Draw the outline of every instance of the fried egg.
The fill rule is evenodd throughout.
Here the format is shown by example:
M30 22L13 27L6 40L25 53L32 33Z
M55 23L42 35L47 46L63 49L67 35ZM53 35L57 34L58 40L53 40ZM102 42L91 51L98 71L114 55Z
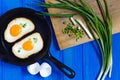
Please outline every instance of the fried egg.
M9 24L8 24L6 29L4 35L5 40L10 43L13 42L14 42L26 34L34 30L35 26L32 21L26 18L22 17L18 18L13 19Z
M15 56L22 59L28 58L30 55L35 54L42 50L43 46L43 40L40 34L36 32L37 33L34 33L20 41L14 44L12 48L12 51Z

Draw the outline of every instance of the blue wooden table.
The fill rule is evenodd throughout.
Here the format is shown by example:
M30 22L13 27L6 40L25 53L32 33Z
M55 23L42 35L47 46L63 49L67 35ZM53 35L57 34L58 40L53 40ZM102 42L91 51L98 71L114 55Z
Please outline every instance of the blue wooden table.
M101 63L100 55L98 55L99 51L98 52L98 48L95 42L95 41L87 43L70 48L63 50L60 51L58 47L58 46L55 35L52 29L53 35L53 36L51 45L50 50L53 56L71 68L76 72L76 74L75 78L71 79L68 78L58 69L50 62L48 62L52 67L52 73L49 77L45 78L43 78L38 74L34 76L30 75L27 71L26 66L18 66L6 63L1 60L0 61L0 80L95 80L98 74L100 69ZM119 63L120 55L120 33L113 35L113 67L112 76L110 79L108 78L105 79L107 80L120 80L120 61ZM34 7L25 5L28 4L34 3L33 0L0 0L0 15L1 15L8 11L14 8L21 7L28 7L38 11L44 11L44 9L40 7ZM49 18L48 17L48 21L51 26L52 27L51 23ZM34 1L39 1L43 2L45 0L36 0ZM1 25L0 27L2 27Z

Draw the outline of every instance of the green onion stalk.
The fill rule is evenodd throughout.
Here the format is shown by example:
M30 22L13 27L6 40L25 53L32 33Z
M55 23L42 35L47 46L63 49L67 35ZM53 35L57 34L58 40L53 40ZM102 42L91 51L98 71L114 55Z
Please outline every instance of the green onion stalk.
M96 0L97 3L102 16L102 19L97 15L96 14L94 11L85 0L79 0L79 3L76 2L72 0L55 0L59 2L58 3L54 3L50 2L46 3L42 2L44 3L39 3L34 6L40 6L48 8L55 8L71 10L78 12L83 18L85 21L89 30L96 41L99 47L101 55L102 64L101 69L97 78L97 80L104 80L108 74L110 78L111 77L112 67L112 20L111 16L109 12L108 5L106 0L102 0L103 2L105 4L102 4L101 0ZM75 15L73 14L69 14L67 15L69 16L65 16L68 14L54 14L44 12L40 13L42 12L39 13L37 14L49 16L62 17L71 17ZM104 8L103 6L104 5Z

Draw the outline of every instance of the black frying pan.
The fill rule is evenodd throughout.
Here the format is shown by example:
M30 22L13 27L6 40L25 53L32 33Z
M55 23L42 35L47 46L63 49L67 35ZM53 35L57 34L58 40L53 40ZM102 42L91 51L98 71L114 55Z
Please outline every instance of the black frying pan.
M37 12L33 10L28 8L17 8L12 10L11 10L7 12L2 16L1 15L0 22L0 35L1 33L0 38L0 57L1 57L3 61L17 65L29 65L38 61L41 59L47 59L54 63L64 74L70 78L73 78L75 76L75 72L67 66L62 63L56 59L50 54L49 49L51 42L51 31L47 22L43 16L40 16L35 13ZM39 32L40 33L42 37L44 42L44 46L42 50L39 53L32 55L25 59L20 59L15 56L14 55L12 52L12 46L17 42L27 36L35 32ZM12 43L9 43L4 40L4 32L6 28L8 23L15 18L19 18L17 17L24 17L30 19L35 25L35 29L34 31L29 33L18 40Z

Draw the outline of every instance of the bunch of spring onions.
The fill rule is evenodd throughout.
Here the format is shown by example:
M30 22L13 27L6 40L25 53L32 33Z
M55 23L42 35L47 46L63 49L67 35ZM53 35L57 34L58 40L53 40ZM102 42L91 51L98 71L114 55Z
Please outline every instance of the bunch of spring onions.
M71 10L78 12L83 18L85 21L89 30L96 41L99 47L101 55L102 64L100 72L97 78L97 80L104 80L108 74L110 78L111 77L112 65L112 20L109 12L108 5L106 0L100 0L96 0L100 11L102 16L102 19L100 18L99 17L87 3L87 2L84 1L86 0L79 0L80 4L76 2L73 0L55 0L59 2L57 3L51 3L53 2L45 3L40 3L36 5L39 6L40 6L48 8L55 8ZM71 17L75 15L73 14L52 14L44 12L40 13L39 14L51 16L64 17ZM103 1L104 4L102 4L102 2L100 1ZM104 5L104 8L103 6Z

